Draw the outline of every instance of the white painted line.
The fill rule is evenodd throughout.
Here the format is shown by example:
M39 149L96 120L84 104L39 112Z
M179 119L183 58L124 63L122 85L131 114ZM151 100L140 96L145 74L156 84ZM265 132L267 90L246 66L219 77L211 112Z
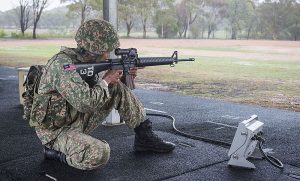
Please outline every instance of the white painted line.
M221 123L210 121L204 121L207 122L219 125L227 127L236 128L238 128L236 126L232 126L227 124Z
M10 80L18 78L15 76L8 76L4 78L2 77L0 77L0 80Z
M220 117L227 118L231 118L231 116L229 115L224 115Z
M224 115L220 117L231 119L233 119L236 120L241 118L237 116L226 115Z
M45 174L45 176L55 181L57 181L57 179L52 176L48 174Z
M226 127L219 127L214 130L219 130L224 128Z
M159 102L150 102L151 104L158 105L163 105L165 103Z
M143 108L146 110L156 112L163 113L167 113L167 112L153 109L147 108Z

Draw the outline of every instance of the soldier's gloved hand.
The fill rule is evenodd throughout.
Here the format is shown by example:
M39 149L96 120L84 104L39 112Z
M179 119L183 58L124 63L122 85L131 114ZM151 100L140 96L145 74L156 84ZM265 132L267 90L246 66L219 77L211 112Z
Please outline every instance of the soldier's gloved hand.
M132 68L130 68L128 72L129 74L129 75L133 76L134 79L137 75L137 72L138 68L136 67Z
M114 84L120 81L121 76L122 78L123 71L121 70L108 70L102 78L104 80L109 84Z
M145 67L132 67L134 68L130 68L129 71L129 75L133 76L134 79L137 75L137 73L138 69L142 69Z

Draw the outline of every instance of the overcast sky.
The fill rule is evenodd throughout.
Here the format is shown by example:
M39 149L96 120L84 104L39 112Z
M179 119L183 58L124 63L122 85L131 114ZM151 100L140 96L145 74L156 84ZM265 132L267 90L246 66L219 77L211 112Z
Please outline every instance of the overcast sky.
M13 8L17 6L18 2L17 4L18 0L0 0L0 11L5 11ZM60 0L47 0L49 1L48 5L49 4L47 8L47 10L52 9L59 6L64 6L60 4Z

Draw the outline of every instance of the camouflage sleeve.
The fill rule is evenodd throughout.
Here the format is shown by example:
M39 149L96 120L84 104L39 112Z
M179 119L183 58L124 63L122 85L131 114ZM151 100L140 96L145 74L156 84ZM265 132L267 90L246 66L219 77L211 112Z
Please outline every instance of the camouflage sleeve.
M70 58L61 57L59 60L54 61L50 68L53 73L53 80L55 88L73 107L77 109L81 112L91 112L95 111L98 106L102 106L110 97L109 91L107 86L103 80L98 82L93 88L89 88L88 84L84 81L76 71L77 70L69 70L64 68L64 65L71 64L72 62Z

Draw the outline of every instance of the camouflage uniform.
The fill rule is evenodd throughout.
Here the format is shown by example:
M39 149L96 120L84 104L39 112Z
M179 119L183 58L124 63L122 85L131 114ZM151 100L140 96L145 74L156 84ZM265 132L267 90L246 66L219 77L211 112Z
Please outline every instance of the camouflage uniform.
M79 52L79 48L74 49L66 48L50 59L45 67L39 85L38 94L35 95L30 118L30 125L35 127L37 134L43 145L47 147L61 152L65 154L68 165L81 169L87 170L96 168L106 163L110 156L110 148L106 141L96 139L88 135L92 131L106 118L113 108L117 109L122 120L131 128L136 127L145 120L145 112L141 103L129 89L124 84L119 83L108 86L101 78L96 77L95 85L91 87L85 82L75 70L66 69L64 66L70 64L85 61ZM109 44L101 42L96 42L96 39L87 39L92 37L104 35L98 33L89 35L85 39L76 35L78 46L81 47L83 39L92 43L83 42L84 45L88 44L89 46L84 48L89 51L99 54L103 52L96 50L101 50L105 49L110 51L119 46L119 42L114 39L118 37L107 37L108 42L118 42L114 44Z

